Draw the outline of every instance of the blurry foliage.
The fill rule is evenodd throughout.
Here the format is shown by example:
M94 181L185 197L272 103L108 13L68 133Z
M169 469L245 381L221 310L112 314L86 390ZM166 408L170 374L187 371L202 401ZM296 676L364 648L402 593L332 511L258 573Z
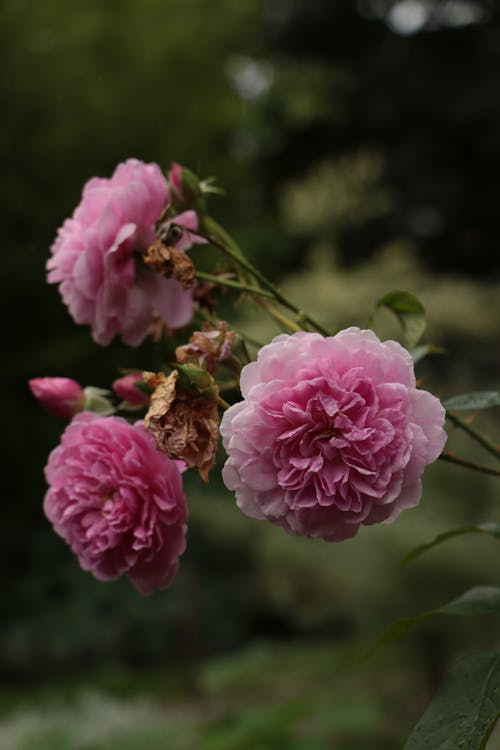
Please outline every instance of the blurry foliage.
M216 479L207 490L195 477L186 479L191 515L188 550L173 588L145 600L124 581L103 585L80 571L70 551L51 531L41 512L45 456L57 442L64 424L38 410L25 381L37 375L65 375L103 387L117 376L116 366L139 367L159 355L151 343L138 353L116 343L104 350L92 343L88 330L73 325L55 290L43 284L45 261L57 227L76 205L84 181L95 174L109 175L117 163L131 155L167 166L174 159L219 180L229 195L213 202L212 212L233 231L256 263L281 282L288 293L333 329L365 322L374 302L391 288L406 288L422 299L430 317L425 340L445 346L450 354L422 361L416 374L444 398L464 390L498 388L498 221L500 12L485 2L468 5L490 9L470 23L452 25L446 15L428 17L419 32L402 34L395 1L303 0L125 0L79 2L8 0L0 5L0 38L4 61L0 83L0 200L3 207L2 308L6 357L2 412L6 437L1 542L2 568L9 584L4 590L0 666L9 681L76 672L110 661L138 665L178 661L186 667L173 678L192 687L200 658L234 649L254 638L332 639L339 647L357 637L372 634L392 617L429 608L478 583L495 583L494 541L451 543L402 570L397 563L409 548L450 526L492 520L495 480L439 465L426 473L423 506L399 519L396 527L363 528L357 538L339 546L288 537L279 529L244 518ZM303 740L294 722L293 740L288 727L298 696L275 715L266 708L244 717L243 728L216 712L204 746L188 710L181 723L186 748L194 732L196 748L288 747L298 750L322 750L335 741L342 750L371 750L398 747L395 730L374 740L371 733L381 707L362 697L336 721L333 709L305 714L304 722L334 722ZM494 633L464 623L444 641L438 630L411 637L410 648L420 670L421 695L401 719L410 726L452 651L476 640L494 640ZM275 642L260 657L253 650L215 663L200 677L203 690L216 692L224 667L242 674L284 672L279 686L297 681L310 654L292 676L274 659ZM277 332L252 306L237 312L257 339ZM48 727L47 748L73 748L56 722ZM102 738L102 749L136 747L126 728L119 740ZM381 335L398 336L397 324L382 312L376 322ZM365 720L369 741L351 737L349 721L363 730ZM401 689L409 696L412 673ZM159 746L153 726L149 746ZM487 414L483 425L499 430ZM159 717L161 738L169 736ZM149 747L143 734L137 747ZM319 670L322 656L310 663Z
M384 214L390 209L393 202L389 193L379 183L382 171L382 161L379 155L372 153L359 153L352 156L346 155L333 162L323 162L304 179L285 187L282 196L282 211L284 220L292 230L307 231L316 238L324 236L329 239L336 239L339 233L350 225L360 225L371 219Z

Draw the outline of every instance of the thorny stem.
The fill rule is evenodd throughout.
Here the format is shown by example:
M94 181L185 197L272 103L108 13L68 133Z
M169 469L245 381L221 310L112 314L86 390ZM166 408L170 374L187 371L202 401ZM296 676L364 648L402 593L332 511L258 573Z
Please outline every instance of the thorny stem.
M500 460L500 449L485 435L466 421L456 415L455 413L447 411L446 416L449 421L457 427L461 429L480 444L491 454L498 460Z
M500 477L500 470L462 458L456 456L449 452L443 452L439 457L439 459L462 466L462 467L472 469L479 472L495 476Z
M328 330L303 311L280 292L280 290L269 280L242 255L238 248L238 253L234 248L234 243L230 245L220 241L211 235L189 229L190 234L200 237L221 250L236 263L247 271L268 291L272 294L276 301L294 313L313 327L324 336L330 336Z

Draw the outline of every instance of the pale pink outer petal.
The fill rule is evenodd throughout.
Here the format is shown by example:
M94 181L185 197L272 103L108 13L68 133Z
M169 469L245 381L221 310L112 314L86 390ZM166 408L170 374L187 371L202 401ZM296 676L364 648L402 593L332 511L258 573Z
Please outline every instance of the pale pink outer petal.
M198 230L199 222L196 212L192 210L188 210L179 214L174 219L175 223L195 232ZM188 231L184 231L180 239L175 243L177 248L185 251L195 244L206 244L207 240L194 233Z
M148 279L147 289L149 290L151 303L153 307L168 326L174 328L180 328L186 325L191 319L193 315L193 298L192 291L183 289L180 283L173 279L167 279L162 277L157 274L151 274L151 278Z

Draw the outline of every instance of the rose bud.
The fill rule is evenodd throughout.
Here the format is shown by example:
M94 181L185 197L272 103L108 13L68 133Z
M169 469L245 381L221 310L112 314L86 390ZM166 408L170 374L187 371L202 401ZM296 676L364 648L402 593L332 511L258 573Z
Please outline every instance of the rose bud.
M83 409L84 395L83 390L79 383L72 379L64 377L42 377L29 380L29 386L32 393L48 411L57 416L68 419L72 417Z
M142 381L142 373L131 373L117 379L113 382L112 387L116 395L121 399L131 405L139 407L144 406L149 403L149 396L137 387L137 383Z

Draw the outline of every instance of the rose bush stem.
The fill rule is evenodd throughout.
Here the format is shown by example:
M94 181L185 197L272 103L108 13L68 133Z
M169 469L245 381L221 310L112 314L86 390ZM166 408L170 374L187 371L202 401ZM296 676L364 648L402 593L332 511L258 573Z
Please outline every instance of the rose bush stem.
M447 411L446 416L449 421L457 427L461 429L480 444L492 455L498 460L500 460L500 448L495 445L486 435L452 412Z
M443 452L439 457L439 459L467 468L487 474L500 477L500 470L481 464L476 463L476 462L458 457L449 452Z
M277 302L296 314L299 318L304 320L324 336L331 335L327 329L302 310L281 293L282 292L242 255L240 250L236 251L233 246L220 241L211 235L196 231L190 229L190 234L201 237L220 249L237 264L254 276L255 279L267 290L273 295Z
M294 332L300 332L304 329L288 318L280 313L276 310L271 307L266 303L258 296L252 296L253 300L271 317L284 327Z
M217 275L196 270L196 276L197 278L210 281L220 285L240 290L241 291L264 296L270 299L274 299L274 296L271 292L236 281L217 276Z

